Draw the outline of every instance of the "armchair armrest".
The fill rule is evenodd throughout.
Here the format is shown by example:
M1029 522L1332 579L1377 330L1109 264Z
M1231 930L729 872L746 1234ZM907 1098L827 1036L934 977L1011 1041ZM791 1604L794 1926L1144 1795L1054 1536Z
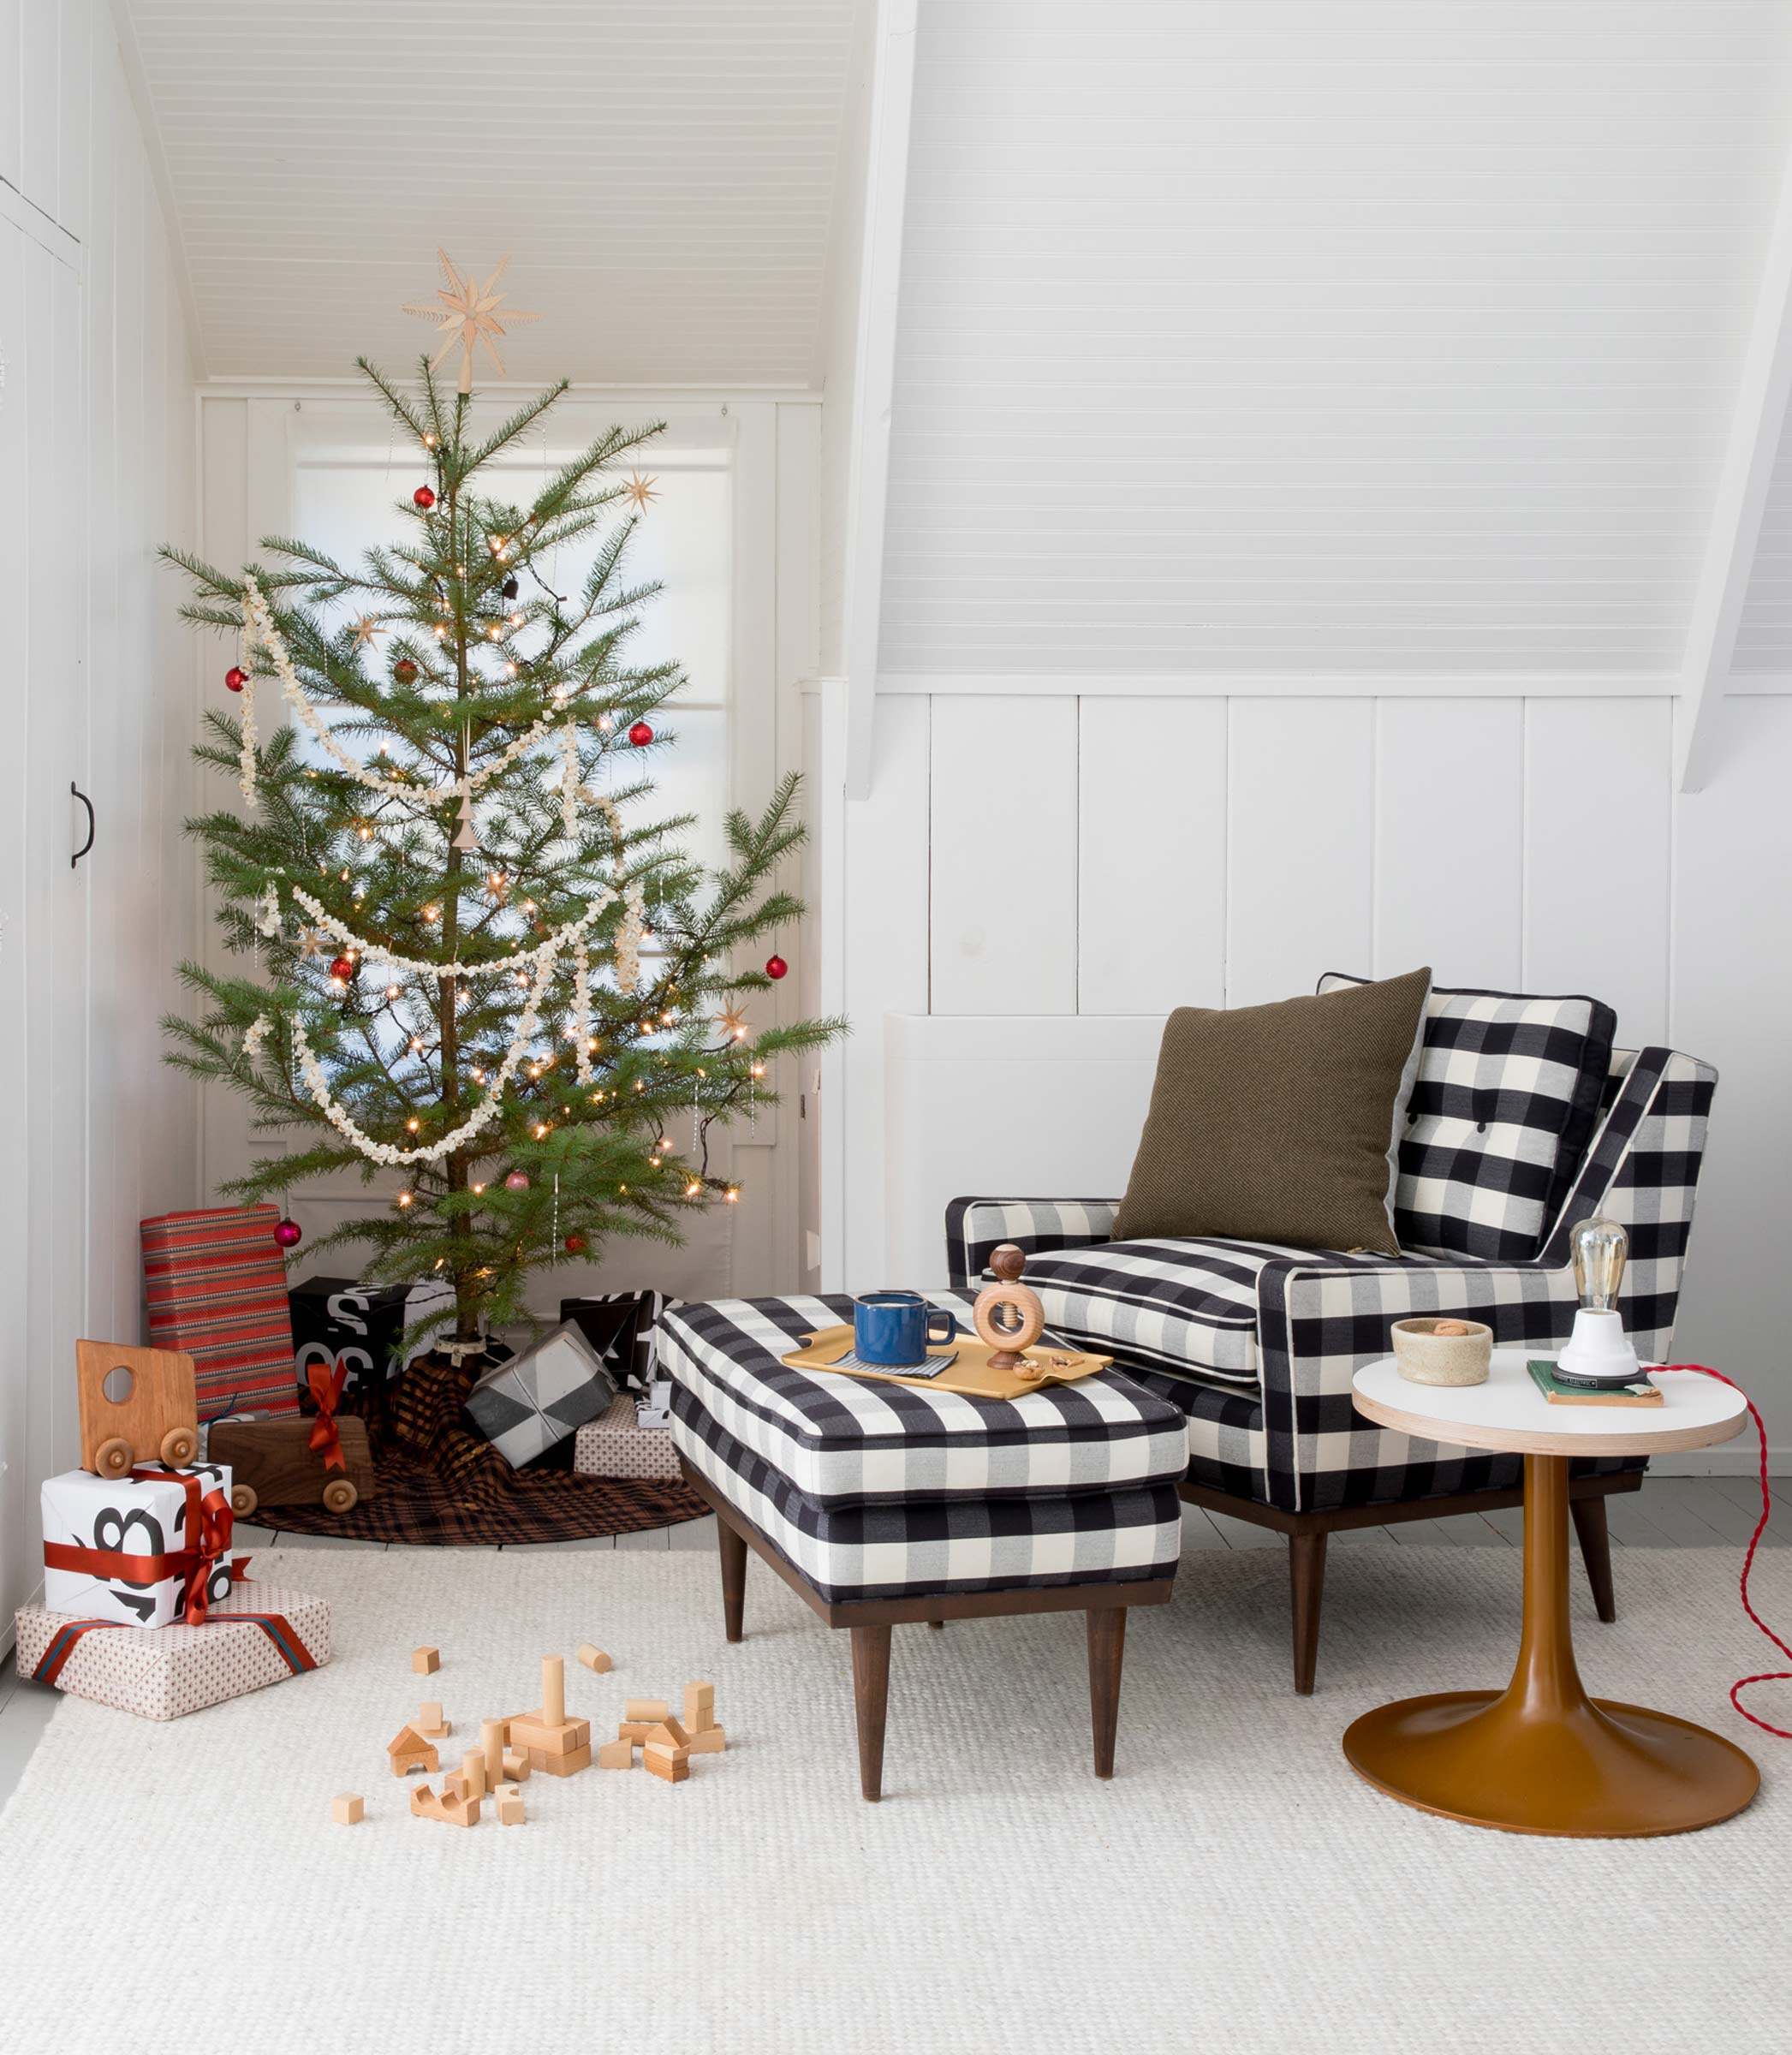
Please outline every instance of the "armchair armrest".
M985 1278L990 1253L1003 1242L1013 1242L1029 1254L1086 1246L1110 1240L1121 1201L1117 1199L1009 1198L973 1196L950 1200L945 1218L949 1281L956 1289L975 1289Z
M1265 1481L1272 1504L1295 1510L1396 1495L1397 1471L1418 1464L1428 1473L1423 1489L1439 1492L1465 1485L1472 1465L1456 1461L1467 1451L1442 1450L1368 1429L1351 1405L1351 1378L1364 1362L1389 1351L1391 1322L1411 1313L1463 1313L1490 1324L1498 1346L1555 1348L1568 1339L1577 1301L1568 1245L1574 1224L1599 1212L1624 1224L1632 1242L1620 1302L1628 1331L1645 1362L1667 1359L1716 1073L1697 1059L1660 1047L1638 1051L1593 1141L1575 1185L1537 1256L1518 1262L1419 1252L1395 1260L1326 1255L1277 1257L1264 1266L1257 1281L1259 1369L1264 1411Z

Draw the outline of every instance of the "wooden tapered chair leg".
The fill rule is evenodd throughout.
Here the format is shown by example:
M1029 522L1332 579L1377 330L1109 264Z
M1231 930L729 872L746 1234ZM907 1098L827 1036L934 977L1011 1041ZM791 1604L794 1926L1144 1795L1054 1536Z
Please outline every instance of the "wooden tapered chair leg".
M730 1643L739 1643L743 1638L742 1623L747 1544L724 1516L717 1518L718 1554L724 1610L725 1638Z
M1295 1686L1297 1695L1310 1695L1314 1688L1327 1535L1324 1529L1291 1534L1288 1537L1291 1586Z
M1581 1556L1599 1620L1609 1624L1616 1617L1607 1510L1604 1495L1570 1499L1570 1511Z
M1109 1779L1113 1776L1127 1609L1116 1606L1089 1609L1086 1614L1094 1767L1095 1776Z
M891 1629L885 1625L852 1625L850 1635L862 1798L873 1802L879 1801L886 1718Z

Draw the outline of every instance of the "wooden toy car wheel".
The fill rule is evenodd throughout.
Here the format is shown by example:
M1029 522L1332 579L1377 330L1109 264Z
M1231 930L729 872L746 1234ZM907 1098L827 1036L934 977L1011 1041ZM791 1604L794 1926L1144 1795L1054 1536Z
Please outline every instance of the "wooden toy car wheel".
M238 1518L247 1518L253 1514L259 1504L258 1495L253 1488L243 1484L233 1485L230 1498L233 1513Z
M353 1481L345 1478L336 1478L325 1485L323 1494L323 1504L326 1510L339 1514L347 1512L357 1503L359 1493Z
M97 1474L116 1480L127 1475L134 1465L134 1453L131 1442L124 1437L112 1437L100 1443L95 1450L92 1467Z
M163 1438L159 1445L161 1462L171 1468L182 1468L191 1463L198 1450L197 1430L182 1427L170 1430Z

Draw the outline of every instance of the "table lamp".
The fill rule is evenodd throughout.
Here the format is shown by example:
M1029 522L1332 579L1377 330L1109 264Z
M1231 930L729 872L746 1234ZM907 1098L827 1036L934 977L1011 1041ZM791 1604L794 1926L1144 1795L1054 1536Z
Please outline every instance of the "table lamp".
M1608 1391L1639 1381L1644 1374L1616 1304L1628 1254L1628 1234L1620 1224L1601 1217L1581 1221L1571 1232L1571 1249L1580 1302L1570 1338L1556 1365L1557 1381L1571 1388Z

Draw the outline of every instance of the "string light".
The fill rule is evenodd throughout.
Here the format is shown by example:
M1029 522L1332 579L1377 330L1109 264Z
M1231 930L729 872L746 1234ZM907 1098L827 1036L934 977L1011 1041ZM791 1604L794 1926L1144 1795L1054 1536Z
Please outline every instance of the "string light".
M408 1131L414 1133L420 1131L420 1123L416 1117L411 1117L406 1123Z
M485 1188L484 1182L475 1182L471 1185L470 1189L473 1195L482 1194Z
M396 984L387 986L385 996L389 1001L396 1000L401 995L401 987Z
M725 1200L731 1204L738 1201L739 1193L736 1188L731 1186L726 1188L724 1194Z
M396 1204L401 1209L408 1208L413 1202L414 1195L412 1192L403 1191L397 1195Z
M693 1178L688 1182L685 1189L685 1196L688 1198L697 1196L702 1188L699 1180Z

